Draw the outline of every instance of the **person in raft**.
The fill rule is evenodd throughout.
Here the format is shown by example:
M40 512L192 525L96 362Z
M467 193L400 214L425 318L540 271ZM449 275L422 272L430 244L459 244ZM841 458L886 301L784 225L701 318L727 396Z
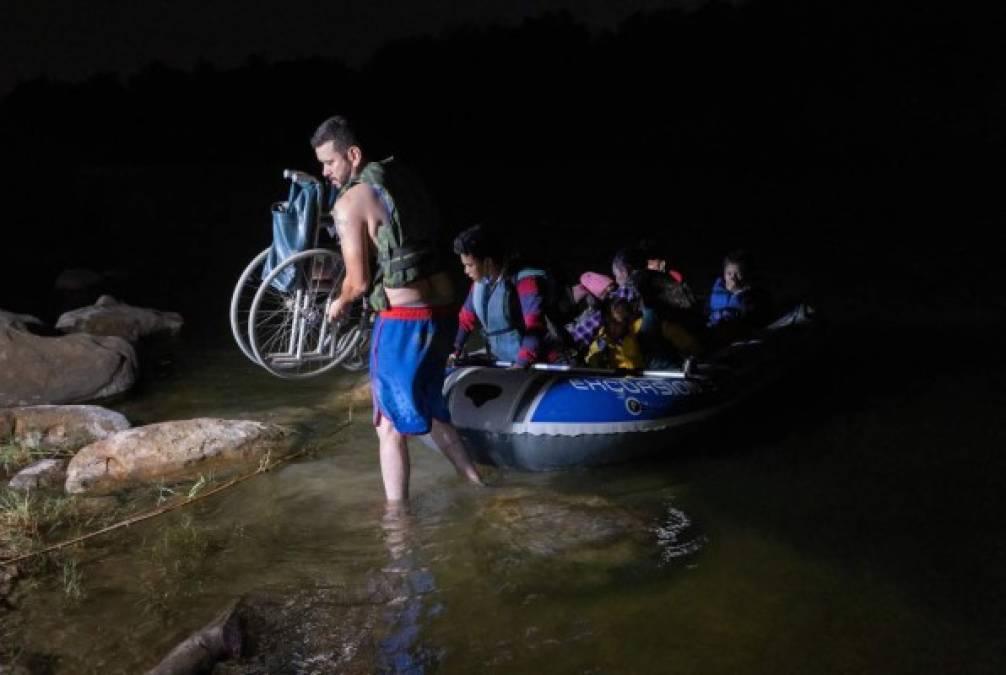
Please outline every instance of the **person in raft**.
M745 250L735 250L725 255L721 276L716 279L710 294L708 308L708 328L717 344L726 344L741 338L759 328L764 327L771 317L771 298L765 286L759 282L751 256Z
M572 296L578 303L582 302L585 306L578 316L565 327L573 346L581 358L585 356L591 344L601 329L604 320L603 311L603 304L606 299L614 294L618 287L613 278L602 274L588 271L582 274L577 285L572 288Z
M428 433L461 476L478 485L482 482L453 425L442 392L445 360L450 352L453 288L434 247L441 226L430 197L418 180L393 158L371 162L365 155L360 141L344 117L336 116L322 122L310 140L325 176L338 191L333 212L346 274L338 296L330 303L329 320L339 321L358 298L371 289L370 302L378 312L371 338L370 373L374 402L374 421L379 441L381 471L387 500L394 502L408 499L410 468L408 436ZM376 259L377 274L371 273L371 258Z
M604 305L604 324L599 333L590 346L586 361L587 367L607 369L642 369L645 365L645 359L633 330L634 325L638 320L631 304L623 298L613 298Z
M505 246L493 230L482 225L476 225L461 232L454 241L454 251L459 257L465 273L473 282L458 316L459 326L454 343L454 359L459 357L470 334L481 325L488 350L494 359L510 363L519 368L525 368L536 362L554 363L564 360L564 346L552 317L555 294L553 280L542 267L525 264L507 255Z

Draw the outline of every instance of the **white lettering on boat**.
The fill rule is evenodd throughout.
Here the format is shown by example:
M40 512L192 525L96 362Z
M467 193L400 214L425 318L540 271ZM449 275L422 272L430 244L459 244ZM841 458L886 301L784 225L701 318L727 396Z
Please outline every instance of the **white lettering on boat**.
M639 389L641 393L658 393L651 381L644 379L638 380Z
M664 396L688 396L700 394L705 391L701 385L695 382L687 380L672 380L660 378L571 378L567 381L573 388L584 391L600 390L620 394L654 393Z

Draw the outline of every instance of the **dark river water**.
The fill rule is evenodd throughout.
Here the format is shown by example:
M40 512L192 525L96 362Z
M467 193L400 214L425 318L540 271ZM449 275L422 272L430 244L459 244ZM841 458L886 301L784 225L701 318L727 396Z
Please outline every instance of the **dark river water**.
M412 501L406 511L390 511L384 507L375 441L367 410L355 410L351 420L335 394L345 374L295 382L279 381L246 361L230 343L184 340L146 358L146 378L136 395L116 406L136 424L200 416L267 418L299 424L310 437L314 452L182 511L94 540L75 551L84 597L69 603L58 579L44 579L18 602L24 648L45 671L60 673L134 673L143 671L236 598L245 598L260 616L258 651L231 672L884 673L1001 673L1006 665L1006 537L1002 526L1004 475L1003 361L994 332L983 326L939 332L908 325L874 331L836 330L814 363L682 447L659 449L652 461L560 474L489 473L494 486L481 490L460 482L444 459L418 442L413 445Z

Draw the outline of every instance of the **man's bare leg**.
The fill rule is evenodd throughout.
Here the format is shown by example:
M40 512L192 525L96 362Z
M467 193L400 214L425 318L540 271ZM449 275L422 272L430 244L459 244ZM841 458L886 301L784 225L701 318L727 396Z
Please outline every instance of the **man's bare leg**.
M474 484L485 485L479 475L475 466L464 447L458 434L453 425L433 419L432 424L431 435L440 451L454 466L458 474Z
M379 438L381 470L386 496L389 501L402 501L408 499L408 493L410 473L410 462L407 441L407 437L397 431L388 417L382 416L377 432Z

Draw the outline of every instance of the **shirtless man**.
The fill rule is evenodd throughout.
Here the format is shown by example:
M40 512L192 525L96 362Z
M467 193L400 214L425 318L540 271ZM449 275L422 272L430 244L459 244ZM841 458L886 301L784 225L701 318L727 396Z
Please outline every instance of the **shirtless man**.
M410 465L407 440L410 435L430 433L443 454L451 461L459 475L478 485L482 482L453 425L442 392L445 362L451 350L454 289L441 263L435 246L439 221L428 194L406 170L393 160L369 161L344 117L326 119L310 139L326 178L339 190L333 212L347 274L340 292L329 308L329 318L335 322L345 315L351 304L367 292L379 270L378 283L369 300L380 311L371 338L370 373L374 399L374 422L379 440L382 476L387 500L397 502L408 498ZM371 258L376 258L376 271L371 270Z

